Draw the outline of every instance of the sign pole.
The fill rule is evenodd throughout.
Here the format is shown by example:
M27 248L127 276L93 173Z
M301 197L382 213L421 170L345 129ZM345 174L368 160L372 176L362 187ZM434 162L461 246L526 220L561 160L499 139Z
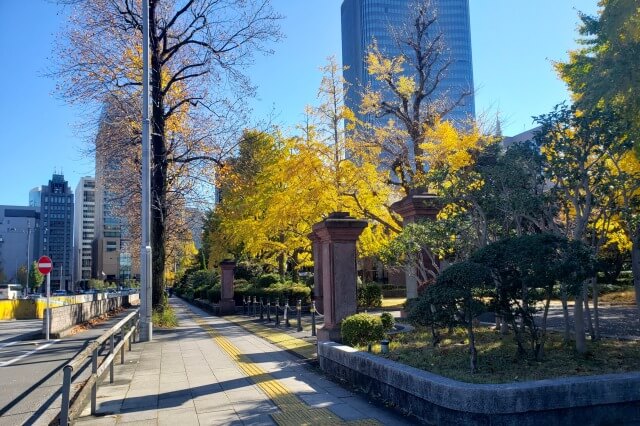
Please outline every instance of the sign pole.
M152 340L152 276L151 227L150 228L151 210L151 163L150 130L151 120L149 116L149 89L150 85L149 66L149 0L142 0L143 35L142 44L143 71L142 86L143 97L142 126L142 159L141 230L141 249L140 253L141 263L141 307L140 340L144 342Z
M49 271L46 275L46 297L47 301L46 310L46 341L50 340L50 285L50 273Z
M45 329L46 340L50 339L50 278L50 274L52 270L53 264L52 260L47 256L41 256L38 261L37 266L40 273L46 275L46 300L45 323Z

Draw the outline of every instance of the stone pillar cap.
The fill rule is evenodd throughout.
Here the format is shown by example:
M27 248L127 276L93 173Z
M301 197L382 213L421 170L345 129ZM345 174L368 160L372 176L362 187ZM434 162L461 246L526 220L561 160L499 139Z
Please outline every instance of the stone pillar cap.
M346 212L333 212L326 219L313 225L312 230L315 235L315 238L325 241L330 240L353 241L357 240L359 236L368 225L368 221L350 217Z
M236 262L233 260L231 259L227 259L223 260L219 263L220 267L227 266L225 267L234 266L236 265Z

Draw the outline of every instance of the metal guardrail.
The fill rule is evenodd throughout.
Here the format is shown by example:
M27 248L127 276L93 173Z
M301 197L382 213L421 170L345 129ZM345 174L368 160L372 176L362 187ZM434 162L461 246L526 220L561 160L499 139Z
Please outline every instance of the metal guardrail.
M114 363L117 353L120 352L120 363L123 364L125 360L125 343L129 343L128 350L131 351L131 344L136 342L139 337L139 309L136 309L103 334L97 339L92 341L88 346L63 367L62 402L60 416L60 425L67 426L83 411L90 393L91 403L91 415L95 414L96 408L97 388L105 372L109 369L110 375L110 384L114 379ZM80 388L75 395L71 395L71 388L74 371L85 365L86 361L91 356L92 364L91 375ZM100 348L109 341L109 353L99 366L98 364ZM119 343L115 344L116 334L120 335Z

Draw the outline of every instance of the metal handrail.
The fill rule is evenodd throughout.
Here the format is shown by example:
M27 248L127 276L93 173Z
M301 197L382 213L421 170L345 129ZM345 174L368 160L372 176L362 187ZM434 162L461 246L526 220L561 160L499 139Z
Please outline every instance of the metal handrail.
M60 424L66 426L80 414L86 403L89 391L91 395L91 415L95 414L96 409L97 387L108 366L110 373L110 384L114 379L114 362L116 354L120 351L121 357L121 364L124 363L124 346L127 341L131 351L132 339L135 343L136 336L139 332L139 309L136 309L92 342L63 367L63 382L61 390L62 398L60 417ZM72 402L71 388L73 372L85 364L88 357L92 357L92 374L76 393L74 401ZM108 355L98 367L98 353L100 348L108 339L110 343L110 350ZM115 345L115 337L116 333L120 333L121 340Z

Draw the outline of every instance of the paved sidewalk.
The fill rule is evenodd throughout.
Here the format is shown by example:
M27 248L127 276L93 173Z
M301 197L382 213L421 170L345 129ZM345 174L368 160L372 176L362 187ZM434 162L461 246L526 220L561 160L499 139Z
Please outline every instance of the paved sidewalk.
M178 314L180 325L176 330L156 331L153 342L136 344L127 356L126 365L116 365L115 380L111 385L106 381L98 389L98 416L91 417L87 408L77 424L111 425L132 423L153 425L176 424L182 425L335 425L342 424L365 425L410 425L413 420L380 407L328 380L310 368L305 361L225 319L208 315L203 311L172 298L171 302Z

